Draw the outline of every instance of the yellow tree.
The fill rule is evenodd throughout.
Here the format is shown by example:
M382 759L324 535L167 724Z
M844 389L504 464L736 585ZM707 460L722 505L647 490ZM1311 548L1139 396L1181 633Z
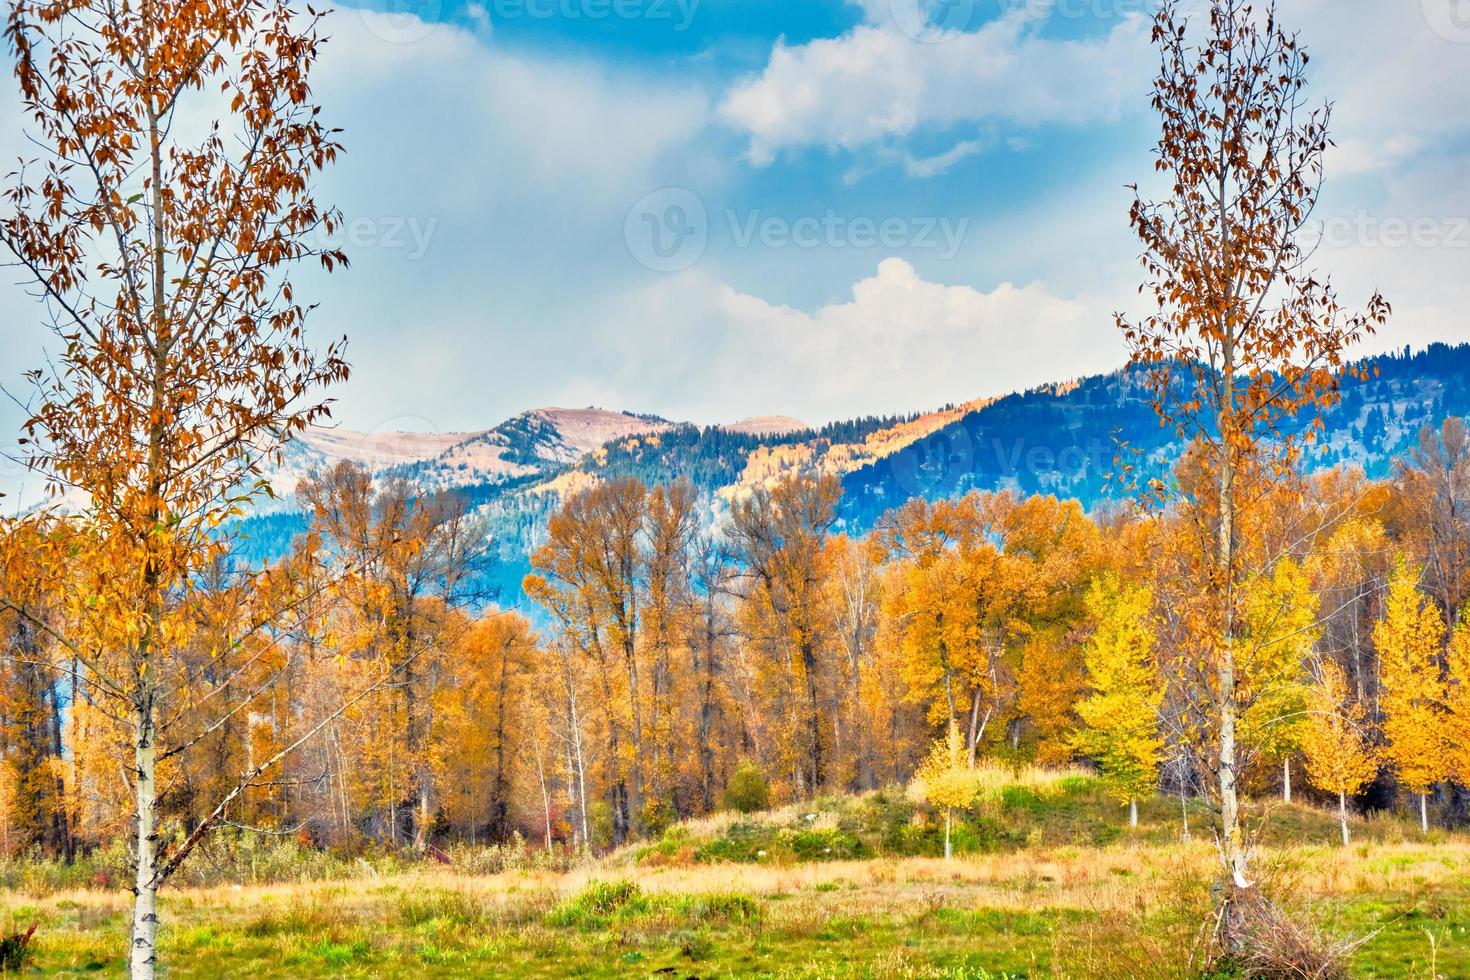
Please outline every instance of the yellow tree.
M1422 831L1428 832L1427 795L1432 786L1447 775L1444 687L1438 660L1446 629L1438 608L1418 589L1418 573L1400 559L1391 577L1382 615L1372 631L1380 668L1380 706L1386 758L1405 788L1419 796Z
M1447 682L1445 695L1446 717L1447 773L1462 785L1470 785L1470 609L1462 609L1446 650Z
M601 484L571 496L549 522L546 543L532 555L533 574L525 579L524 590L550 612L573 647L591 661L596 671L606 744L604 756L614 843L621 843L640 828L646 796L646 711L652 673L647 667L648 644L641 642L647 569L640 549L648 504L648 489L635 479L626 479Z
M1007 656L1026 630L1019 614L1030 587L1027 576L1033 570L1026 559L1002 554L994 540L1001 533L983 497L973 493L959 500L930 502L916 499L884 517L876 534L890 562L892 587L885 590L884 612L890 638L900 646L904 678L914 697L925 701L932 724L966 724L968 749L972 762L991 723L1015 708L1016 666Z
M1357 794L1376 777L1379 767L1376 753L1369 743L1363 705L1351 696L1344 670L1332 660L1324 660L1319 670L1320 678L1309 691L1308 720L1301 742L1309 780L1321 790L1335 794L1338 798L1342 842L1345 847L1350 841L1346 802L1348 796Z
M783 766L792 773L793 794L811 796L828 783L833 752L829 705L836 703L833 686L840 681L823 652L823 639L829 627L829 556L824 537L834 523L841 485L834 477L786 480L772 488L758 488L731 508L727 535L746 581L745 599L750 612L770 625L769 637L776 675L788 699L786 724L776 726L785 733Z
M23 161L4 197L0 245L30 277L59 343L46 367L34 373L36 407L26 426L30 461L55 487L75 490L85 547L49 557L87 570L78 580L65 645L84 685L131 734L137 869L129 970L137 978L156 972L157 890L243 789L232 790L178 849L159 855L158 762L192 735L160 730L161 713L182 693L164 682L164 661L190 638L191 624L184 614L194 575L216 558L222 546L212 531L259 491L260 460L327 412L314 392L348 375L338 348L315 351L303 336L307 311L288 275L304 259L334 267L345 258L312 242L338 218L313 200L312 178L338 154L336 137L310 100L310 76L320 48L320 14L288 0L205 0L184 4L116 3L111 0L15 0L4 27L37 161Z
M1090 692L1076 707L1083 726L1074 738L1077 749L1097 761L1104 779L1118 797L1129 805L1131 826L1137 826L1137 798L1152 793L1157 785L1164 747L1158 715L1165 694L1152 658L1155 639L1151 592L1146 587L1124 585L1110 574L1094 584L1087 597L1087 605L1096 625L1085 655Z
M979 791L978 775L969 762L966 741L956 724L948 725L946 737L934 742L928 755L920 765L911 784L911 791L933 806L943 811L945 820L944 854L946 861L953 857L951 836L953 811L967 807L973 803Z
M1291 755L1299 746L1307 714L1307 686L1304 663L1318 637L1318 604L1305 569L1290 559L1282 559L1269 576L1261 576L1245 584L1239 648L1239 701L1241 708L1239 734L1243 763L1254 757L1281 760L1283 767L1283 798L1291 800Z
M1214 718L1213 794L1226 881L1221 889L1220 940L1232 950L1244 939L1252 884L1239 798L1239 585L1251 572L1239 553L1241 520L1254 504L1238 481L1252 472L1288 473L1302 440L1296 434L1321 429L1320 409L1334 400L1346 350L1388 318L1388 304L1375 293L1363 315L1346 313L1327 279L1312 269L1298 240L1314 207L1327 146L1330 106L1309 110L1304 104L1307 56L1296 37L1282 27L1269 0L1257 11L1248 0L1212 0L1204 29L1189 29L1179 0L1166 0L1155 17L1152 38L1161 56L1152 101L1161 123L1154 168L1169 196L1150 202L1138 191L1129 219L1143 246L1144 291L1158 311L1138 321L1117 315L1134 364L1147 368L1160 421L1197 445L1208 497L1190 510L1207 543L1191 573L1191 585L1202 599L1197 633L1209 640L1203 652L1215 677L1209 711Z

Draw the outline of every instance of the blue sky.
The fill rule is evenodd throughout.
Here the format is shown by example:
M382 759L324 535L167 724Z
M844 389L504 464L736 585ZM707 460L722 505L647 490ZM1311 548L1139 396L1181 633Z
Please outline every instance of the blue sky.
M346 212L351 271L302 281L321 304L313 329L350 336L354 378L336 393L340 423L354 429L477 430L529 407L602 405L706 423L779 412L818 422L860 414L914 410L1116 367L1124 356L1110 317L1119 308L1141 313L1125 183L1150 180L1149 0L368 0L338 6L314 90L329 120L345 128L346 157L321 182L321 196ZM1319 261L1351 304L1380 287L1395 305L1395 319L1373 347L1470 339L1470 106L1470 3L1459 0L1281 0L1281 16L1313 51L1313 97L1336 103ZM8 385L40 357L45 339L23 294L0 282L0 313L10 325L1 370ZM12 92L0 102L0 148L13 160L20 139ZM19 413L5 408L0 425L13 430Z

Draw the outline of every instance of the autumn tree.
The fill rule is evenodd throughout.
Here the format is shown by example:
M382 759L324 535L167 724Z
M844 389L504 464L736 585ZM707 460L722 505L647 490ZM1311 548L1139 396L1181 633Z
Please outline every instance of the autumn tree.
M1213 0L1202 29L1191 30L1181 4L1172 0L1158 10L1151 35L1162 57L1152 100L1162 126L1154 166L1169 194L1153 202L1139 189L1129 218L1143 246L1144 292L1156 302L1157 312L1140 320L1117 316L1134 364L1147 368L1160 421L1201 446L1200 461L1213 498L1193 512L1210 533L1191 576L1204 601L1199 631L1212 639L1203 651L1215 676L1213 788L1227 887L1222 890L1221 939L1232 949L1245 936L1244 897L1254 888L1240 806L1238 651L1240 636L1240 584L1251 572L1239 555L1241 518L1254 504L1238 482L1249 471L1289 472L1301 443L1322 426L1318 410L1335 400L1345 352L1363 335L1387 320L1388 304L1375 294L1362 315L1343 310L1328 280L1312 270L1300 240L1317 199L1331 108L1305 106L1307 54L1280 24L1271 1L1257 9L1247 0Z
M10 590L11 596L0 600L0 706L0 744L14 763L14 800L9 809L9 845L22 850L37 846L70 859L74 852L73 817L65 781L62 724L67 676L55 669L59 661L54 634L65 625L56 620L66 579L64 570L52 569L51 576L27 562L15 552L34 553L42 547L36 535L47 533L43 525L22 524L7 534L0 527L0 569L10 568L12 575L0 577L0 590ZM30 611L19 615L15 607ZM49 533L65 533L59 528Z
M30 463L57 488L75 490L85 545L50 558L88 569L76 585L65 647L88 687L131 734L135 810L136 895L130 957L132 976L152 977L156 965L157 890L198 842L197 834L160 855L156 769L179 733L162 730L159 717L182 692L163 683L162 664L189 636L186 608L193 578L222 548L212 530L259 492L260 461L327 411L313 394L348 375L338 347L315 351L303 333L308 309L290 283L289 269L306 259L335 267L344 257L313 243L339 219L314 201L310 182L339 153L335 135L310 101L310 74L320 49L320 15L283 0L219 0L188 4L117 4L100 0L18 0L10 6L5 29L37 159L22 162L4 197L0 244L30 276L60 344L45 368L34 373L35 407L26 427ZM203 820L205 832L221 815L212 810ZM238 791L258 775L245 773Z
M745 599L751 611L767 623L774 671L783 702L775 710L788 712L782 728L783 768L791 774L792 791L798 798L813 795L829 782L833 738L826 704L832 700L832 674L821 649L827 619L825 582L828 571L824 537L833 524L841 486L831 477L786 480L772 488L760 487L732 506L726 533L745 580Z
M1462 609L1446 649L1445 725L1448 775L1462 786L1470 786L1470 613Z
M543 793L550 766L549 747L544 742L544 731L522 726L528 717L521 706L532 700L527 686L534 679L537 639L524 617L512 612L490 611L467 625L453 640L444 665L445 681L434 694L436 701L430 738L431 752L442 759L445 815L450 825L463 828L472 844L482 832L490 841L503 842L510 838L514 827L512 810L520 775L528 781L534 776Z
M647 569L643 556L643 537L649 490L634 479L607 482L571 496L549 522L547 541L532 557L533 574L525 578L525 592L549 610L574 648L594 665L606 740L605 760L614 843L621 843L642 826L647 789L648 756L645 725L649 715L646 691L651 675L639 631L644 627L643 606Z
M1088 609L1096 624L1086 652L1089 692L1076 707L1083 726L1074 737L1077 750L1096 760L1106 783L1129 806L1130 826L1137 826L1137 798L1151 794L1157 787L1164 746L1158 715L1164 694L1152 655L1155 641L1151 592L1143 586L1126 586L1110 575L1094 584L1087 597Z
M1025 632L1021 613L1028 595L1026 577L1033 569L1025 559L1004 554L996 541L1001 536L986 498L975 493L955 501L911 501L882 519L876 532L891 565L891 587L885 590L886 615L893 623L889 639L899 644L904 679L913 697L925 699L931 723L943 730L951 723L963 726L972 763L993 723L1004 720L1015 735L1019 644Z
M1462 418L1448 416L1438 428L1426 426L1419 431L1417 442L1396 465L1406 542L1425 571L1426 585L1445 615L1453 615L1470 595L1470 430Z
M952 858L951 830L954 810L969 807L977 797L979 790L977 775L968 758L965 740L957 725L949 724L945 738L936 741L914 775L912 787L916 794L931 805L943 811L945 821L944 856L947 861Z
M1257 759L1281 761L1284 800L1291 801L1291 755L1298 749L1307 717L1307 685L1304 665L1319 636L1318 603L1305 570L1289 557L1279 561L1269 576L1260 576L1242 584L1242 610L1240 620L1238 702L1240 706L1239 736L1242 762L1248 764Z
M1377 755L1370 741L1363 704L1353 698L1344 671L1334 661L1324 660L1319 668L1319 678L1310 690L1308 704L1309 714L1302 741L1309 781L1320 789L1337 796L1343 846L1351 841L1347 819L1347 797L1359 793L1378 773Z
M376 483L361 465L344 461L328 471L313 473L296 488L327 556L338 567L333 592L339 600L337 636L344 641L360 672L353 687L392 679L353 709L359 721L367 719L369 760L379 788L377 801L387 813L386 838L395 842L400 838L400 815L411 819L414 846L424 849L433 815L436 779L430 741L435 725L436 696L449 669L447 659L465 622L452 613L486 597L477 583L489 560L484 524L470 512L461 496L451 491L429 493L399 477Z
M1382 616L1374 628L1373 637L1378 654L1381 679L1380 706L1385 757L1404 787L1419 797L1422 831L1428 832L1427 797L1432 786L1447 775L1444 711L1445 688L1440 669L1440 656L1446 628L1437 606L1418 589L1418 572L1401 559L1391 578Z

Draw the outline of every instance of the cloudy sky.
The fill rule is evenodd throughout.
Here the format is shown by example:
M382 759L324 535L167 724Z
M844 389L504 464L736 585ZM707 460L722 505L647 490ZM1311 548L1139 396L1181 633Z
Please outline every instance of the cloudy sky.
M321 196L346 212L351 271L303 283L321 304L314 329L350 335L354 378L338 392L338 418L349 429L481 429L529 407L597 405L705 422L780 412L816 422L862 414L913 410L1115 367L1123 357L1110 313L1138 309L1136 249L1127 228L1128 182L1148 179L1155 126L1146 101L1154 60L1146 39L1150 0L368 0L339 3L314 91L331 121L345 129L346 158L322 180ZM1313 96L1336 103L1319 261L1353 304L1381 287L1396 311L1377 347L1470 339L1470 1L1458 0L1281 0L1281 14L1312 50ZM45 347L33 306L9 278L0 280L1 376L11 387ZM23 144L11 84L0 99L0 147L12 161ZM0 427L12 432L21 413L7 405Z

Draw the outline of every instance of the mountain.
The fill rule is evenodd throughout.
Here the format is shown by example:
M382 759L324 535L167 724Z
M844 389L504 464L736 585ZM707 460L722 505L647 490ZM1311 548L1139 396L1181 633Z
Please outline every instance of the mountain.
M914 497L937 498L978 490L1006 489L1076 498L1089 508L1120 492L1110 477L1123 442L1134 466L1145 474L1166 472L1184 448L1172 431L1158 426L1141 373L1123 370L900 417L868 417L813 428L788 417L755 417L725 426L699 426L654 416L594 409L535 409L482 432L447 434L313 430L288 449L270 478L285 507L240 523L249 555L260 560L280 553L305 524L287 495L311 468L352 458L382 478L406 477L430 489L457 488L489 517L501 561L497 581L506 600L514 600L530 552L540 540L546 518L568 493L602 480L632 476L651 483L686 478L705 494L714 510L755 486L803 473L824 472L843 482L842 527L858 533L867 530L883 512ZM1303 462L1314 471L1346 463L1362 466L1370 476L1385 476L1425 424L1438 424L1446 415L1470 415L1470 345L1436 344L1417 352L1405 351L1364 359L1368 381L1345 380L1341 402L1325 414L1325 437Z
M592 408L581 409L545 408L525 412L491 429L467 433L403 432L363 432L321 427L311 429L289 446L269 477L277 494L291 494L301 479L314 470L328 468L342 461L354 461L382 476L400 476L434 489L497 483L545 473L574 462L609 442L659 432L672 425L660 418Z

